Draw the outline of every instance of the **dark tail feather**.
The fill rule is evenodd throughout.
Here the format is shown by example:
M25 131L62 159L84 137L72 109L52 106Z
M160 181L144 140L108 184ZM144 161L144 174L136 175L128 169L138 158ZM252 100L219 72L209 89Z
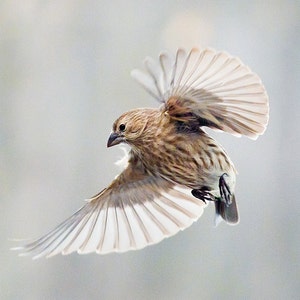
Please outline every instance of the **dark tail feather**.
M231 202L231 204L227 206L224 202L219 200L215 202L215 212L216 210L215 224L216 226L220 223L223 218L228 224L233 225L237 224L239 222L239 218L237 204L236 205L235 195L232 195Z

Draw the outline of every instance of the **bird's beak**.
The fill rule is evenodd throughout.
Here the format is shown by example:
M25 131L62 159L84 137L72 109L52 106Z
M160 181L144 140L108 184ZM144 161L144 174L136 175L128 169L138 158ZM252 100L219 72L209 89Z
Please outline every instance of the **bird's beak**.
M107 147L111 147L120 143L124 141L124 139L122 135L121 137L118 133L112 132L110 136L109 137L107 144Z

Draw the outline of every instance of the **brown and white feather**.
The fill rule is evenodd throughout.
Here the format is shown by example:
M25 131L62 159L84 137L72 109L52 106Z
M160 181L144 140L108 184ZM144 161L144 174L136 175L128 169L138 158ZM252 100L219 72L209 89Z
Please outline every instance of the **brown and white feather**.
M212 49L207 49L201 50L194 48L187 54L182 48L177 51L175 58L168 54L162 53L159 57L158 61L148 58L144 61L145 71L137 70L132 70L132 76L153 96L168 107L171 105L167 102L177 100L177 104L180 108L192 113L200 119L204 121L203 125L239 136L243 135L255 139L264 132L268 122L268 114L269 110L268 97L265 89L259 77L238 59L224 52L218 52Z
M36 258L43 256L50 257L60 253L69 254L75 251L81 254L95 252L102 254L113 252L123 252L143 248L148 245L154 244L188 227L202 215L205 204L200 200L193 197L188 188L178 185L159 177L147 173L138 160L134 159L130 161L128 166L113 182L109 187L92 198L80 209L73 215L43 237L16 249L22 251L21 256L30 255Z

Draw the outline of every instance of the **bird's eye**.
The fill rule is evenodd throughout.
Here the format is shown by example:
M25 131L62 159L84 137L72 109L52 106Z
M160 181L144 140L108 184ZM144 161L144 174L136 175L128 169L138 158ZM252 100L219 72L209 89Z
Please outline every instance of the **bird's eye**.
M122 132L124 132L126 127L125 124L120 124L119 126L119 130Z

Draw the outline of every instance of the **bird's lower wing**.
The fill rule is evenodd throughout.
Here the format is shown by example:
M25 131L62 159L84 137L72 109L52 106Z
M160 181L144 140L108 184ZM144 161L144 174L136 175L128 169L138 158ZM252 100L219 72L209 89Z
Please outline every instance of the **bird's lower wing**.
M168 54L162 53L157 61L150 58L145 59L145 71L133 70L132 75L146 90L160 102L165 103L166 109L171 116L178 118L183 117L187 119L193 117L198 119L200 126L206 126L224 131L239 136L244 135L254 139L265 131L268 120L269 107L267 94L260 78L238 59L224 52L218 52L212 49L200 50L195 48L187 53L182 49L178 50L174 58Z
M36 258L43 256L49 257L60 253L67 254L74 252L83 253L95 252L102 254L113 252L124 252L129 250L140 249L148 245L154 244L188 227L202 215L205 204L192 196L189 190L169 182L159 177L147 175L141 166L130 164L110 186L88 201L89 202L69 218L44 236L30 243L14 249L21 250L20 255L30 255Z

